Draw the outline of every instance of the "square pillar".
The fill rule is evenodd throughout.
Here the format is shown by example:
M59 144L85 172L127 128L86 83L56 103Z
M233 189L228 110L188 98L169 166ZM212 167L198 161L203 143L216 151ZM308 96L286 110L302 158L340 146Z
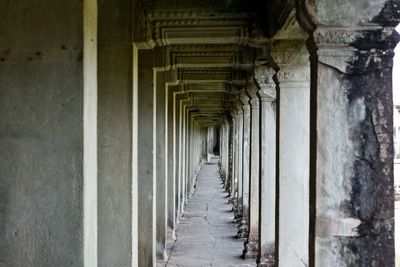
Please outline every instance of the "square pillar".
M138 259L132 255L133 245L138 243L133 240L132 232L137 224L137 218L131 211L137 207L133 207L132 153L133 109L133 46L131 38L131 24L129 19L132 11L131 1L103 1L99 6L99 39L103 41L99 42L98 58L98 181L98 248L99 266L130 266Z
M247 92L250 97L251 117L250 150L250 176L249 199L249 233L246 241L244 245L243 257L248 258L256 258L259 252L258 243L259 213L259 169L260 135L260 119L259 98L257 94L258 89L254 82L250 82L247 87Z
M394 206L393 173L393 114L392 91L392 66L393 50L399 40L399 34L393 29L400 21L398 1L378 1L373 4L366 0L359 0L333 9L333 2L321 1L311 8L306 1L298 1L298 20L309 33L308 49L311 55L311 165L310 176L311 180L310 193L310 266L394 266ZM340 26L337 19L340 15Z
M308 55L304 40L272 40L271 55L279 69L276 76L279 92L279 151L279 181L279 234L279 245L278 249L280 266L300 266L308 263L309 210L309 165L310 127L310 69Z
M242 190L243 194L242 201L242 215L237 236L237 237L242 238L247 238L248 234L249 222L249 199L250 177L250 151L251 113L249 101L250 99L244 89L240 95L240 99L242 104L243 116L243 127L242 163L242 182L243 186Z
M277 189L276 183L277 175L277 138L277 99L276 84L273 79L276 71L269 66L257 66L255 72L255 79L260 89L258 92L260 99L260 125L261 129L260 134L260 143L261 147L260 156L260 211L259 234L259 252L257 262L259 267L274 267L277 261L276 252L276 221Z
M138 130L137 142L138 148L137 152L138 180L138 225L140 226L138 234L138 256L139 266L153 266L156 261L156 234L155 221L156 189L154 177L154 161L153 157L154 143L154 123L155 99L153 85L154 74L153 65L153 60L155 55L154 50L139 50L138 53L138 113L137 132Z

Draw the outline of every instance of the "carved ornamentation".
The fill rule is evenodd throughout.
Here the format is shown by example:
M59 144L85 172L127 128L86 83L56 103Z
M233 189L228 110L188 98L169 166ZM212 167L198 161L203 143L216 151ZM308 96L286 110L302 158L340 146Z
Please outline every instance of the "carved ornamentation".
M275 101L276 99L276 86L275 82L273 79L275 72L276 71L269 66L265 65L262 66L257 66L255 69L254 79L255 81L258 85L260 89L257 92L262 101Z
M310 80L310 73L309 69L305 69L307 70L293 70L287 71L283 70L278 72L277 74L277 78L279 82L279 83L292 82L309 82Z
M338 45L349 44L353 42L363 34L359 31L355 29L349 28L339 29L341 28L335 28L331 29L325 28L318 28L313 32L314 40L317 45L325 45L323 44Z

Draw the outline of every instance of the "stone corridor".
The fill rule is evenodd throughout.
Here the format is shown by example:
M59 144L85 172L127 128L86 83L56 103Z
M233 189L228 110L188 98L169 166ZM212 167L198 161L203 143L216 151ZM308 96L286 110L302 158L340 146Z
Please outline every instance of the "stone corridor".
M207 266L313 267L395 267L395 233L393 159L393 134L400 131L393 127L392 72L394 50L400 38L395 28L400 22L400 0L117 0L13 0L0 3L0 267L110 267Z
M233 224L233 218L232 205L228 203L227 193L223 187L220 179L220 175L218 171L218 159L214 158L208 163L204 164L201 168L196 185L196 190L191 199L189 199L177 230L177 240L174 245L170 258L165 266L171 267L189 267L216 266L220 267L227 266L256 266L255 259L244 260L240 258L243 248L243 240L239 240L235 238L237 231L237 224ZM164 266L161 262L158 266Z

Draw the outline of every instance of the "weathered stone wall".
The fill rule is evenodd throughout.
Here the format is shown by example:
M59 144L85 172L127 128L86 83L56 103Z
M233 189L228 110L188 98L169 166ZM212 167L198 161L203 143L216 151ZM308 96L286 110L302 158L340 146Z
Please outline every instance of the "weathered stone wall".
M90 41L95 45L87 48L85 57L92 57L90 61L85 61L88 76L84 84L83 51L84 47L83 38L83 1L62 1L52 2L41 0L36 2L24 1L4 1L0 3L0 16L2 20L0 27L0 151L0 261L3 266L82 266L84 261L84 237L96 241L96 234L89 231L83 223L84 143L84 111L87 119L93 119L96 115L92 108L96 106L95 98L84 100L84 85L96 90L96 57L95 38ZM95 158L86 163L86 174L95 175ZM92 262L95 262L95 246L85 245L87 256L92 255ZM93 20L89 20L85 30L90 33ZM85 198L86 204L95 208L95 202ZM96 176L91 176L90 180L95 189ZM95 21L96 14L91 14L92 10L86 10ZM95 191L88 194L95 200ZM85 96L92 96L93 92L86 92ZM87 136L93 136L87 128ZM92 223L96 221L88 218Z
M328 1L308 2L298 1L299 21L310 34L309 49L311 56L311 177L311 217L310 264L318 266L330 264L352 266L394 266L393 205L393 148L391 71L393 50L399 38L394 29L400 19L398 2L394 1L361 1L340 1L339 8L333 8L332 3Z

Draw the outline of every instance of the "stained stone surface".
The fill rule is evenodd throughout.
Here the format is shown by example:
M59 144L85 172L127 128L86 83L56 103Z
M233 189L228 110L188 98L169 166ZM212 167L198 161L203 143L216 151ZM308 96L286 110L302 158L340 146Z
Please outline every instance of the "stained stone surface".
M192 267L199 266L256 266L255 260L244 260L240 258L243 248L243 240L234 239L237 232L237 224L233 224L233 214L231 211L232 207L228 203L227 195L222 186L222 182L219 177L217 160L213 159L209 163L202 166L197 183L197 188L193 198L188 201L183 218L180 219L177 232L177 240L173 247L171 256L165 266L171 267L184 266L188 266Z

